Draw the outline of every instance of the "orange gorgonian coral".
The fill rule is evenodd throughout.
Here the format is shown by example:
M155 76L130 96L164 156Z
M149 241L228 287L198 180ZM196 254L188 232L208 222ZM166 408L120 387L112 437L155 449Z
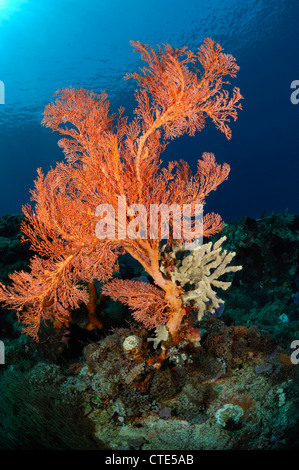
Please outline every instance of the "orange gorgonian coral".
M117 268L118 255L127 252L140 262L152 279L155 285L134 281L115 280L104 285L104 292L128 304L134 311L135 318L149 328L165 323L174 338L187 311L182 305L182 288L161 272L159 265L162 232L159 228L157 238L141 238L136 224L136 237L97 238L95 228L99 220L95 209L100 205L108 204L117 212L119 197L125 198L126 209L138 203L148 210L153 205L189 204L193 209L196 204L204 204L206 196L228 177L229 165L217 165L213 154L205 153L199 161L196 174L192 175L186 161L172 162L162 169L160 157L168 141L187 133L191 135L203 129L206 118L211 118L217 128L229 139L231 135L229 124L231 119L236 120L242 97L238 88L234 88L230 96L224 76L235 77L238 70L234 57L224 53L220 45L207 38L196 54L185 48L175 49L168 45L154 49L139 42L132 42L133 47L147 64L139 73L128 74L125 79L134 78L137 82L135 118L129 121L121 108L116 115L109 115L109 104L105 93L98 94L81 89L67 88L57 91L55 100L45 108L43 124L64 136L58 143L67 158L44 176L40 168L31 199L36 203L33 208L28 204L23 209L25 219L21 226L25 239L30 240L32 249L37 252L30 263L30 272L16 272L11 274L11 286L0 285L0 300L17 311L19 319L26 324L25 332L37 339L41 320L54 319L66 323L71 319L71 309L78 307L81 302L88 303L89 297L85 284L97 279L105 284ZM223 223L219 215L212 213L203 217L203 236L209 236L221 230ZM115 216L116 229L122 231L135 217L128 209L125 219ZM173 239L172 224L170 219L169 245ZM183 234L180 241L184 242Z

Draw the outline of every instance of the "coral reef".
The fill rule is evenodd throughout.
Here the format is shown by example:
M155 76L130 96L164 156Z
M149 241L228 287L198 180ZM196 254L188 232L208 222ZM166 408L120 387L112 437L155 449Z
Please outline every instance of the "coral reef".
M218 214L202 214L207 195L227 179L230 169L228 164L218 165L212 153L204 153L193 176L186 161L172 162L164 168L160 157L169 140L185 134L193 135L204 128L207 117L227 138L231 137L230 120L236 120L242 97L237 87L229 96L227 77L235 77L238 70L235 59L211 39L206 39L196 55L186 48L174 49L167 45L154 49L138 42L131 43L147 64L140 72L126 75L137 81L135 117L130 122L122 108L117 115L109 115L108 96L70 87L58 91L54 102L46 106L43 124L64 136L59 142L66 159L45 175L39 170L32 196L35 206L25 205L24 217L5 215L0 222L0 250L2 254L0 297L3 307L0 318L0 336L5 349L5 364L0 364L0 449L97 449L130 450L299 449L298 366L292 359L292 342L298 338L299 218L285 213L254 219L246 218L226 226ZM176 207L190 207L188 230L178 234ZM197 241L196 218L201 215L204 245L189 249ZM162 208L172 206L172 217L165 223L165 213L153 213L152 206ZM26 243L20 248L19 222L25 241L36 253L29 261ZM25 324L26 335L22 335L18 320ZM143 210L153 217L142 219Z
M242 264L243 270L236 273L232 280L232 295L224 291L222 297L225 301L224 315L226 322L247 326L258 325L260 329L273 337L283 344L290 344L293 339L298 339L299 324L298 307L294 299L297 289L296 281L299 277L299 217L286 213L266 216L256 219L246 217L225 227L220 235L228 237L224 244L226 249L236 251L236 264Z
M22 222L25 217L21 215L5 214L0 219L0 281L7 284L9 274L16 270L26 269L30 258L30 254L28 249L29 243L20 244L20 240L22 235L20 228Z
M297 289L299 234L299 218L285 214L278 214L256 220L245 218L224 228L228 250L237 250L236 261L244 266L242 271L226 274L232 283L230 290L223 292L224 310L220 317L208 311L195 326L200 332L200 341L192 341L185 336L177 344L171 345L168 356L161 359L164 342L169 339L164 330L159 333L157 342L148 341L148 332L136 323L122 304L117 305L121 312L114 330L109 330L110 325L96 336L95 331L79 330L77 324L70 322L68 343L62 342L61 332L50 325L41 325L39 344L12 325L19 325L14 312L2 310L0 318L0 326L9 321L12 328L1 330L6 352L6 364L0 367L0 423L1 449L75 449L150 450L299 449L298 427L299 417L298 386L298 366L291 363L290 341L297 337L299 312L293 296ZM142 276L132 259L131 270L127 259L122 262L124 275L129 271L134 278ZM115 303L108 299L104 307L107 322L110 308L115 322ZM286 312L289 322L280 321L281 309ZM279 268L281 276L272 279ZM129 322L125 327L122 323L125 316ZM83 344L81 349L76 348L75 343ZM258 268L252 267L251 258ZM268 316L265 320L266 305Z

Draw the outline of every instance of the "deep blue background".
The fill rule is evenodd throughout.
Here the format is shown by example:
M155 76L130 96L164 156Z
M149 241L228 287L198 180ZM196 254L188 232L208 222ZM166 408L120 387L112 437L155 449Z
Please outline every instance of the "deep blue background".
M193 138L185 136L171 143L162 157L173 160L183 158L195 169L197 159L205 151L214 153L218 162L228 162L231 166L230 178L209 199L207 208L220 213L226 222L244 216L258 217L264 212L282 212L287 209L290 213L299 214L299 106L291 103L291 82L299 79L299 0L184 0L152 0L147 2L111 0L100 1L64 0L1 0L0 5L0 79L5 83L5 104L0 105L0 215L10 212L20 214L22 205L29 201L29 189L33 187L37 166L46 171L63 157L57 145L58 135L40 125L43 109L57 89L70 85L83 86L98 92L104 90L108 93L112 111L124 105L129 116L134 105L133 99L134 81L123 82L124 73L136 70L140 64L138 55L132 51L128 41L135 40L151 44L168 43L175 47L187 46L195 51L201 44L204 37L212 37L237 59L241 71L231 84L239 87L244 98L237 122L232 124L233 135L230 141L211 124Z

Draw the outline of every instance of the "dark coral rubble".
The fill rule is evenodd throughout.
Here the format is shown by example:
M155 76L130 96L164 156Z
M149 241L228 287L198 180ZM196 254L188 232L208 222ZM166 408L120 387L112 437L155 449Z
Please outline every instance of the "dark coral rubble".
M29 244L20 242L22 234L21 235L20 226L23 219L23 215L5 214L0 219L0 281L5 284L8 280L8 275L15 270L25 269L28 264L29 259L32 255L29 250Z
M199 324L194 316L194 328L200 331L201 341L191 341L184 337L176 344L162 342L157 345L146 340L154 335L133 322L129 311L119 304L100 296L101 285L97 284L99 313L104 326L103 330L87 332L84 328L85 309L76 312L68 329L58 329L49 324L41 327L39 344L23 334L14 312L2 309L0 318L1 338L5 345L6 360L0 371L1 410L0 417L0 447L11 449L74 449L79 447L87 449L164 450L240 449L297 449L299 444L298 427L299 414L298 399L298 365L291 362L292 342L299 339L299 307L296 295L298 291L299 217L287 214L279 214L255 219L246 218L226 226L220 234L227 237L225 249L237 252L235 263L243 265L243 270L226 276L233 282L229 291L220 293L226 304L218 316L207 313ZM16 255L8 258L2 257L3 273L13 272L16 263L22 262L22 270L26 264L26 255L17 240L15 230L4 235L8 244L10 236L14 243ZM134 278L145 274L127 258L121 261L120 276ZM5 216L2 224L17 226L20 220L19 216ZM167 347L167 354L163 356L163 345Z
M249 326L254 323L261 331L265 331L285 345L294 339L299 338L299 322L297 297L299 274L299 217L286 213L266 216L256 220L246 217L225 227L221 233L227 236L226 249L236 251L236 263L242 264L243 270L236 273L233 280L233 285L229 292L222 294L225 299L225 315L226 321Z

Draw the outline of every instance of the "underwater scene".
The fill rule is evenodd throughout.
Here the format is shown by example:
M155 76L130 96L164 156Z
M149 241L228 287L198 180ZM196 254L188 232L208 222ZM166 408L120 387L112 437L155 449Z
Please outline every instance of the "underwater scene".
M298 0L153 0L149 2L89 0L0 0L0 450L101 451L102 462L108 465L198 465L203 451L270 451L299 450L299 65L298 57L299 9Z

